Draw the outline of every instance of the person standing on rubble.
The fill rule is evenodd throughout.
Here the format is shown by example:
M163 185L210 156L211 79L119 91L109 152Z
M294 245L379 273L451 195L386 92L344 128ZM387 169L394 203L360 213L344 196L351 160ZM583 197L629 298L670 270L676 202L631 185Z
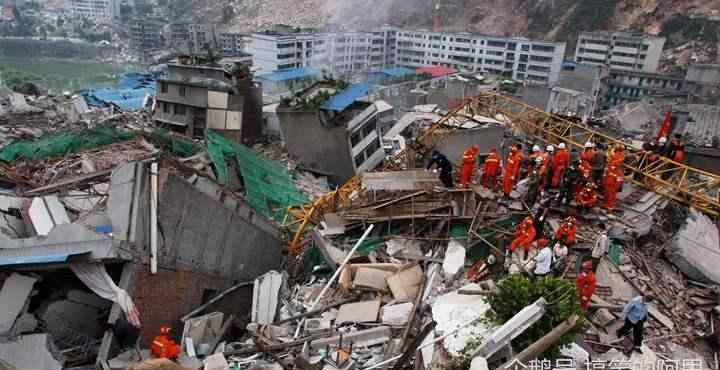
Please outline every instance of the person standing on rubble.
M575 241L577 229L577 222L574 216L568 216L563 222L560 226L556 232L555 236L555 240L560 242L564 244L569 247L573 245Z
M564 272L567 262L569 252L567 246L561 243L555 243L553 250L553 264L552 269L556 277L561 277Z
M593 272L596 272L602 258L607 255L609 251L610 241L608 235L607 228L604 222L598 225L600 230L598 235L595 241L591 254L591 258L593 266Z
M537 246L539 250L538 254L535 257L535 268L532 275L536 278L540 278L545 277L550 273L551 269L552 262L553 256L552 252L549 246L549 241L544 238L537 240Z
M566 148L565 143L558 143L558 148L557 152L554 156L552 163L552 173L551 188L556 189L560 186L561 181L563 178L565 171L568 166L570 162L570 152Z
M466 149L463 154L460 181L461 186L466 188L470 185L472 178L474 172L476 167L477 161L477 156L479 152L479 145L472 145L470 148Z
M625 305L623 310L624 324L621 328L617 330L616 335L619 338L624 337L632 328L633 336L634 350L642 354L641 348L643 339L644 324L648 317L648 304L652 302L654 298L650 295L645 296L638 296L632 299L629 303Z
M489 153L484 163L483 169L483 173L481 179L481 185L491 190L491 191L495 191L497 184L497 179L501 163L501 157L497 152L496 148L491 148Z
M560 204L567 206L573 200L577 185L580 180L581 174L579 167L580 165L580 161L576 159L575 161L570 164L565 172L561 185L560 189L559 198Z
M576 280L576 285L581 307L583 311L587 311L591 302L591 298L596 288L596 279L595 274L593 271L593 261L585 261L582 265L582 272L578 276Z
M553 145L549 145L546 148L546 152L542 156L542 165L540 168L541 184L541 188L543 191L546 190L550 183L552 174L551 173L552 162L554 157L554 153L555 149Z
M435 150L431 154L431 161L427 164L426 170L430 170L434 164L439 171L439 178L443 184L446 188L450 188L454 187L452 176L452 166L450 162L446 156Z
M515 232L515 237L511 243L509 249L511 253L514 253L517 248L521 246L524 250L525 254L524 260L527 255L532 244L535 240L536 234L536 230L534 225L534 221L532 216L527 216L518 226Z
M600 185L603 179L603 175L607 160L605 149L602 143L598 143L595 151L591 160L591 164L593 181L595 184Z
M591 173L592 169L592 160L594 156L595 152L593 143L589 141L585 143L583 152L580 155L581 165L580 167L584 174L586 172Z
M522 161L523 156L517 146L512 146L508 155L503 172L503 192L505 197L508 198L510 193L513 189L516 183L517 179L519 175L520 165Z
M525 203L528 208L533 208L534 205L540 192L541 184L542 180L541 169L543 160L540 156L535 159L536 162L534 168L532 168L530 173L528 177L527 189L528 189L525 195Z
M613 165L609 166L603 182L604 194L604 201L603 208L610 212L614 211L617 195L622 185L623 179L623 175L617 167Z

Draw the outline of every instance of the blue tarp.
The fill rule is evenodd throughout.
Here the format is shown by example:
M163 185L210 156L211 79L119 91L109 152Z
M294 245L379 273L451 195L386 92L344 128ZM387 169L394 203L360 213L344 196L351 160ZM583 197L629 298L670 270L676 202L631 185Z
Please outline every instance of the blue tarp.
M299 68L287 70L279 71L271 73L259 75L257 77L258 79L271 81L274 82L279 82L303 78L311 77L319 74L319 71L313 68L306 67L304 68Z
M380 73L387 75L391 77L401 77L417 73L414 70L402 67L395 67L393 68L389 68L381 70Z
M152 75L143 73L127 73L121 77L117 88L107 88L91 89L82 93L88 105L99 107L106 107L112 104L116 105L121 109L127 111L132 111L141 109L146 96L155 96L155 91L156 81Z
M333 96L321 106L321 109L336 111L342 111L351 105L358 99L369 94L370 82L363 82L351 85L347 88Z
M0 266L5 266L27 264L34 264L57 263L61 263L66 262L71 254L51 254L49 255L27 256L0 257Z

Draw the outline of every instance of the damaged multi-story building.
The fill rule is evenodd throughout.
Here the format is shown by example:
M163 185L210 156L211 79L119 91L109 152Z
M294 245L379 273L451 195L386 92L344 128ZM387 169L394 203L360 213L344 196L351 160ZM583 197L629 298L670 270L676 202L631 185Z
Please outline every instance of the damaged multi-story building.
M158 80L156 100L157 104L154 116L155 121L174 130L202 138L206 129L215 129L237 142L253 140L261 134L262 112L262 86L254 81L247 65L239 63L227 66L222 66L215 64L195 64L192 57L180 57L177 63L168 64L167 76Z

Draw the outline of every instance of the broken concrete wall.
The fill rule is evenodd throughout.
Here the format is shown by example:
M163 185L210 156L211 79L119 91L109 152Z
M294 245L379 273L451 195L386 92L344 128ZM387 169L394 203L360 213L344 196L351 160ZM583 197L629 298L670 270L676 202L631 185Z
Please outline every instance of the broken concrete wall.
M710 218L691 208L686 223L678 232L670 243L667 258L674 264L686 275L691 279L703 282L720 284L720 269L716 268L720 265L720 234L716 225Z
M201 191L180 177L171 174L164 183L159 199L159 211L158 274L151 275L145 261L138 269L131 293L142 316L145 334L149 339L158 332L160 325L170 324L201 304L206 299L240 281L250 281L270 270L278 270L282 261L282 245L277 228L271 229L265 217L255 213L241 212L246 209L237 205L231 209L223 202ZM252 296L252 289L246 289L233 294L225 303L226 307L212 307L227 314L234 313L241 317L248 312Z

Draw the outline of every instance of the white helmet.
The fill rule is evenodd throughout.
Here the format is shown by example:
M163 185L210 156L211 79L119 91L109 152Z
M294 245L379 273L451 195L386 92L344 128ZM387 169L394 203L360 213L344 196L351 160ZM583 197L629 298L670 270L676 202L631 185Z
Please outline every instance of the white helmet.
M558 146L559 149L564 149L566 148L565 143L559 143Z
M536 164L539 164L543 162L545 160L540 156L536 157L535 160Z
M532 148L532 151L535 152L539 152L541 150L539 146L538 145L534 145Z
M549 144L546 148L546 151L549 152L553 152L554 150L554 146L550 145Z
M658 142L661 144L665 144L667 142L667 138L663 136L663 137L660 138Z
M593 143L588 141L588 142L585 143L584 147L587 148L592 148L594 146Z

